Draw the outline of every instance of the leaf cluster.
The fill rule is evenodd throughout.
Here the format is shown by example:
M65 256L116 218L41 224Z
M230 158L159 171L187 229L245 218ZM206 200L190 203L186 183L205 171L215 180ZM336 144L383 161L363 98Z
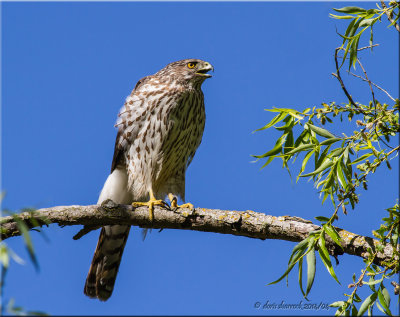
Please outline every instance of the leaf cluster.
M379 244L376 244L376 250L368 249L369 256L365 261L367 264L357 281L354 273L353 276L353 283L348 286L353 289L352 294L344 294L348 300L334 302L329 306L338 308L335 315L353 315L360 316L367 312L371 315L375 306L383 313L387 315L392 316L390 308L391 297L384 284L385 279L388 279L399 272L400 266L398 259L400 254L399 249L399 232L400 220L399 205L395 204L392 208L387 209L389 216L383 218L384 222L377 230L373 231L374 236L379 239ZM391 259L385 264L384 268L380 268L372 263L377 252L382 252L386 244L390 244L393 248L393 253ZM357 295L358 288L364 285L368 285L370 289L371 293L364 301ZM358 309L356 303L361 303Z
M280 278L268 284L269 285L274 284L279 282L289 274L296 264L298 265L298 280L300 288L304 298L308 300L307 296L311 290L315 278L316 268L316 251L317 251L322 262L330 275L340 284L340 283L336 275L330 259L330 253L326 245L326 238L329 237L341 248L340 237L335 227L330 224L330 219L319 215L316 219L323 222L322 228L309 234L309 236L294 247L290 256L287 269ZM303 283L303 264L304 258L306 259L307 269L307 278L306 289L304 292Z
M316 188L320 190L323 203L329 196L335 208L340 204L345 212L345 205L350 203L353 209L359 198L355 188L361 185L367 190L367 181L366 176L384 162L391 168L389 161L395 153L387 150L381 144L382 136L387 142L400 131L399 118L399 108L397 102L394 107L377 102L375 108L372 103L365 105L357 103L357 109L350 103L343 105L338 105L333 102L329 104L323 102L321 107L308 108L301 112L294 109L282 108L266 109L266 111L278 113L269 123L256 131L274 128L282 133L272 149L261 155L252 155L258 159L267 159L262 168L269 164L276 158L281 159L285 168L289 170L288 163L291 159L293 163L300 154L304 154L300 170L297 177L297 181L303 177L311 177ZM359 129L354 131L352 135L347 136L344 132L341 136L335 135L323 126L326 122L333 123L333 118L338 116L343 122L343 113L350 121L354 118L360 117L356 122ZM308 172L304 171L313 157L314 165ZM353 165L359 170L358 175L353 169ZM280 122L284 123L278 126Z
M390 6L381 8L378 4L376 9L369 9L367 10L363 8L352 6L344 7L339 9L333 8L337 12L345 14L341 15L330 14L331 17L337 19L347 19L351 20L344 34L344 35L338 33L343 40L341 48L344 48L344 53L340 67L344 64L348 55L349 55L349 71L352 66L355 68L359 46L360 39L363 33L368 29L370 29L370 34L369 43L372 51L373 39L373 27L376 22L381 21L383 14L395 15L389 27L395 25L400 17L399 2L392 1L389 5Z
M33 226L39 226L39 218L42 225L44 224L48 225L50 222L46 219L35 216L35 210L26 208L20 211L22 212L26 212L31 216L28 217L29 221L22 220L18 214L5 210L1 211L12 216L17 225L19 230L22 234L24 240L24 244L30 259L36 270L39 270L39 264L37 260L29 230ZM0 298L4 296L4 289L6 274L10 265L10 258L14 260L17 263L22 265L26 263L10 248L7 245L1 238L0 241L0 266L1 270L0 291ZM0 302L0 312L2 316L4 308L6 308L8 313L19 316L32 315L46 315L45 313L38 311L25 311L21 306L15 306L15 301L11 298L8 302L6 307L3 306L3 302ZM0 236L3 232L4 228L0 226Z
M343 38L342 46L335 50L336 73L332 73L338 80L348 99L348 103L338 104L332 102L300 111L289 108L264 109L275 114L272 120L257 131L275 129L281 133L273 148L260 155L252 155L258 159L264 161L262 168L266 167L275 159L280 159L290 175L289 161L294 163L300 155L302 159L296 182L301 178L309 177L321 194L323 204L329 196L333 206L333 213L331 217L319 216L315 218L321 222L321 229L312 233L304 240L294 247L289 260L287 269L280 278L270 284L278 283L289 274L297 263L299 271L299 285L303 296L307 299L315 277L315 254L317 250L321 260L331 276L339 283L330 260L330 255L335 255L326 248L325 240L329 238L341 247L341 239L333 225L338 218L338 209L342 209L343 213L347 214L346 206L350 204L353 210L359 201L359 186L367 190L368 175L375 172L380 166L385 165L391 170L390 161L397 157L400 149L399 145L392 147L388 144L392 138L398 136L400 131L399 116L400 100L392 97L387 91L370 81L365 70L358 57L358 52L366 48L358 48L361 35L370 28L370 49L373 47L373 25L386 14L391 23L389 27L394 25L400 33L400 28L398 24L400 2L390 2L388 8L382 1L382 8L368 10L356 7L346 7L334 10L346 15L330 15L334 18L351 20L344 35L339 35ZM388 209L389 216L383 218L380 227L372 233L379 241L374 250L370 249L365 260L366 266L358 279L353 274L353 283L348 286L354 289L350 295L345 294L348 300L333 302L330 307L337 307L336 315L362 315L367 312L371 314L374 306L387 315L391 315L389 293L382 282L399 272L399 207L397 203L394 207ZM348 58L350 68L358 62L365 77L351 74L367 82L371 91L372 100L367 104L355 102L346 88L339 71ZM355 124L352 133L337 135L324 125L335 123L338 131L337 121L342 122L347 119ZM378 253L382 251L387 244L394 249L392 259L379 268L373 262ZM373 86L381 90L392 100L393 104L380 103L375 97ZM365 284L370 286L371 294L363 300L357 294L357 289ZM302 267L305 258L307 266L307 280L306 289L303 288L303 272ZM337 59L339 50L344 52L340 67ZM365 282L364 277L370 278Z

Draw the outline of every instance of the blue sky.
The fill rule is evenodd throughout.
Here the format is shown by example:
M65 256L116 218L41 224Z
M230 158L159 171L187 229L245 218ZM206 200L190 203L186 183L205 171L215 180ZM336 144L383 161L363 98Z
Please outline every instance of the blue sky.
M344 32L344 22L331 19L332 8L355 4L342 2L200 3L2 3L2 187L7 192L2 207L15 210L25 207L38 208L65 205L94 205L110 168L116 131L114 125L118 111L139 78L156 72L170 62L191 57L203 59L215 65L214 77L203 84L207 119L203 140L187 173L186 197L194 206L235 210L252 210L274 215L293 215L312 220L317 215L332 215L331 204L323 205L311 183L304 180L295 185L277 160L261 171L261 163L252 163L251 154L261 154L273 146L278 135L275 131L251 132L270 121L273 115L262 109L276 107L292 107L300 110L329 101L346 102L345 97L336 79L330 75L334 70L333 49L342 43L335 31ZM252 239L219 234L174 230L154 231L142 242L139 228L133 228L125 250L113 296L105 304L83 296L83 288L98 236L98 230L77 241L71 239L80 227L60 228L54 225L44 230L49 242L33 231L32 235L41 270L37 273L30 263L20 238L8 239L7 243L28 262L23 266L13 263L6 279L5 299L15 298L17 304L33 310L42 310L52 314L213 314L332 315L334 311L262 310L254 308L255 302L296 304L303 300L297 282L297 271L290 275L289 284L265 285L282 275L294 244L290 242ZM398 196L398 160L394 160L392 172L384 168L370 177L369 191L363 192L357 209L341 217L337 225L353 232L368 236ZM364 51L361 56L370 79L398 97L398 34L388 29L385 19L375 30L375 41L381 45L372 53ZM336 284L321 263L317 263L317 277L310 295L310 302L327 304L343 298L353 273L359 274L363 264L361 259L346 255L339 257L340 265L335 268L342 285ZM370 100L368 85L344 75L354 98L362 102ZM347 122L343 128L339 123L329 127L333 133L353 130ZM377 98L383 102L390 101L377 91ZM376 4L369 2L356 5L372 8ZM392 311L398 311L396 301L392 299ZM370 294L365 286L360 295Z

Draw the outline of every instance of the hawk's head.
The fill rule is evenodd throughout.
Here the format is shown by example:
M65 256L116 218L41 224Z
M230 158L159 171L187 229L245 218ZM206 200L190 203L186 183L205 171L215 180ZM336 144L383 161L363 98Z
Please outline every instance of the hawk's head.
M207 73L214 70L213 66L209 63L198 59L187 59L174 62L169 64L154 75L165 77L172 77L177 80L180 81L196 83L202 83L206 79L213 76Z

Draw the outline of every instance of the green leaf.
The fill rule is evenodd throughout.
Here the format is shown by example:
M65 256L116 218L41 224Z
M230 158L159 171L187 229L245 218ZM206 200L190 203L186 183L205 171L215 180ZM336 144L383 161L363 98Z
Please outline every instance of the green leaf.
M340 307L344 306L346 302L344 301L338 301L334 302L328 305L331 307Z
M386 288L385 288L383 284L381 285L382 291L382 293L385 299L385 301L388 307L390 307L390 303L391 301L389 293Z
M283 121L285 124L284 125L279 127L275 126L274 127L276 130L281 131L286 131L286 134L288 131L286 130L290 130L295 124L294 122L294 118L289 115L287 115Z
M344 36L341 36L349 41L348 42L344 54L342 58L342 62L340 66L341 68L344 63L346 59L348 53L353 43L356 39L354 38L353 37L359 26L359 24L365 19L363 17L359 18L358 18L351 30L349 32L348 37ZM363 31L361 31L359 35L358 33L356 36L360 35ZM344 40L343 44L345 42Z
M346 177L347 181L351 183L352 181L352 166L349 164L351 163L349 159L348 164L349 165L345 165L341 160L340 163L341 167L343 172Z
M327 198L331 195L332 195L331 193L331 189L329 187L331 186L324 186L329 188L323 192L325 192L322 200L322 204L324 203ZM329 176L327 176L331 178L327 181L332 181L330 180L334 178ZM332 173L329 174L332 175Z
M295 111L291 111L290 113L289 111L289 115L290 115L294 118L299 120L303 120L305 118L301 116L300 117L299 112Z
M358 314L357 308L356 308L354 304L351 306L351 312L352 316L357 316Z
M345 38L343 40L342 46L344 44L346 40L346 36L348 36L353 28L354 24L357 22L358 18L354 18L349 24L345 32L345 35L341 37Z
M351 6L347 6L349 7L344 7L339 9L333 8L333 10L334 10L341 13L357 14L358 13L364 13L368 10L362 8Z
M296 263L291 263L293 264L289 265L287 269L281 277L275 281L272 282L267 284L268 285L276 284L277 283L281 281L284 277L288 275L293 268ZM297 258L296 258L297 260L299 259Z
M294 146L294 148L296 148L302 143L306 143L305 138L306 140L306 138L309 133L309 131L308 130L304 130L300 133L299 137L296 140Z
M274 147L274 148L269 151L268 151L262 155L258 156L259 155L252 155L252 156L260 159L263 158L275 155L281 152L282 148L282 144L285 140L285 136L287 136L284 134L278 139Z
M358 316L362 316L367 310L373 304L377 297L377 293L375 292L367 297L361 305L358 311L357 317Z
M303 160L301 168L299 174L300 175L304 170L309 159L312 155L314 152L314 150L311 150L311 151L307 153ZM298 175L297 179L298 181L299 177Z
M327 250L325 245L324 230L322 230L319 242L319 246L318 251L320 256L323 263L327 269L330 275L340 284L340 283L335 273L329 257L329 254Z
M381 286L378 291L378 297L379 301L383 308L386 314L391 316L392 314L389 308L390 306L390 296L387 290L382 283Z
M9 265L9 255L7 246L5 244L1 244L0 247L0 262L4 268L5 269L7 269Z
M291 150L293 149L294 140L293 136L293 132L290 130L287 135L286 141L284 145L284 154L285 154Z
M353 36L357 36L363 32L363 31L360 32L356 35L354 35L357 31L360 26L360 24L363 20L364 22L364 17L362 17L358 19L351 30L350 29L349 38L352 38Z
M7 307L7 311L13 315L20 316L49 316L47 313L39 311L25 311L22 307L18 306L13 306L15 305L15 301L12 297L8 302Z
M342 58L342 62L339 68L341 68L343 65L345 61L350 48L351 48L351 45L353 40L349 38L349 40L346 46L346 48L344 54Z
M358 34L351 42L350 49L349 66L349 72L352 65L355 69L355 65L357 60L357 53L358 45L361 34Z
M304 126L308 125L306 126L308 127L317 134L323 137L331 139L332 138L336 138L332 133L327 130L316 126L309 123L308 123Z
M390 27L394 25L400 17L400 12L398 12L397 16L388 27Z
M304 256L304 252L306 248L309 241L308 238L302 241L293 248L292 253L289 260L288 268L280 278L266 285L270 285L275 284L282 280L284 277L288 275L293 268L296 263Z
M380 10L376 9L368 9L366 12L367 15L371 15L372 16L376 14L379 14L380 12Z
M345 150L345 148L336 148L338 149L334 149L329 155L329 157L337 157L341 155Z
M257 158L263 158L275 155L281 152L282 148L282 144L279 143L274 146L274 148L260 156L254 155L253 156Z
M349 158L349 153L350 147L349 145L345 147L345 150L343 154L344 162L344 164L348 164L350 159Z
M331 17L337 19L354 19L354 16L347 15L343 16L336 15L332 14L330 14Z
M347 186L347 182L346 180L343 172L342 169L341 161L338 161L337 168L336 170L338 179L341 186L342 186L345 190Z
M271 163L275 157L276 156L270 156L266 162L261 166L261 169L265 168L265 167Z
M362 161L367 158L373 155L373 153L367 153L365 154L360 157L356 159L353 162L352 161L350 165L352 165Z
M323 227L328 235L329 235L334 242L343 249L343 248L340 241L341 241L341 238L334 227L330 225L326 225L326 223Z
M377 301L376 304L377 307L383 314L388 315L389 315L387 312L386 313L384 309Z
M267 129L271 127L277 123L283 120L284 118L287 114L286 112L282 112L276 116L266 125L265 126L254 131L253 132L253 133L259 131Z
M303 262L303 258L301 258L298 263L299 263L298 266L298 280L301 292L306 299L306 295L303 289L302 282L302 277L303 273L302 275L303 268L302 270L303 264L302 266Z
M306 297L309 293L312 287L314 281L316 269L316 261L315 252L314 248L308 252L306 257L307 263L307 281L306 292L304 296Z
M383 276L380 280L379 279L377 283L373 283L375 282L374 276L370 276L370 278L368 282L362 282L367 285L368 285L373 292L376 292L375 285L376 284L382 281L383 280ZM372 270L371 274L373 272Z
M33 245L30 237L29 230L27 226L24 221L21 220L18 216L19 215L13 215L14 221L16 222L19 229L24 239L25 245L31 260L34 265L35 269L39 270L39 265L36 258L34 251Z
M327 145L325 149L323 151L318 159L317 160L317 155L315 155L315 169L319 168L323 162L326 158L331 146L332 145Z
M346 317L346 313L345 306L341 307L339 307L336 311L334 315L335 316L342 316L344 314Z
M330 138L321 142L320 145L329 145L338 141L343 140L340 138L332 137L334 138Z
M354 298L353 298L355 302L361 302L362 300L361 299L357 294L356 292L354 295ZM354 281L355 283L355 280Z
M326 217L322 216L315 216L317 217L313 217L317 220L323 222L328 222L330 219Z
M316 145L312 144L305 144L301 145L286 153L285 155L292 155L299 152L307 150L314 147Z
M292 263L293 256L298 252L300 251L303 252L306 248L309 242L310 237L308 238L307 238L298 243L293 249L291 255L289 259L289 263L288 264Z
M324 163L316 170L310 173L305 174L303 175L299 175L299 177L305 177L312 176L318 174L326 169L330 167L335 163L329 159L326 159Z
M283 112L292 116L293 117L298 119L301 120L304 118L299 111L293 109L287 108L274 108L272 109L265 109L266 111L273 112Z
M372 48L373 42L373 27L371 27L370 31L370 35L369 44L371 47L371 51L373 50L373 46Z
M373 25L377 20L377 18L372 18L368 19L364 19L359 25L359 27L369 27Z
M24 265L25 264L24 260L17 255L12 249L8 249L8 253L11 258L17 263L21 265Z
M351 182L352 178L352 168L351 161L349 157L349 147L346 147L346 149L343 154L343 161L341 160L339 161L341 168L345 175L348 182Z

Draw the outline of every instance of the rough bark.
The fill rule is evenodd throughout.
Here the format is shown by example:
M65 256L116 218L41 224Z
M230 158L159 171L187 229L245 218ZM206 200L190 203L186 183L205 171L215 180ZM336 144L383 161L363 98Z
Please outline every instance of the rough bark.
M186 208L180 208L174 211L155 206L153 223L149 219L148 207L133 208L129 205L118 205L109 200L101 205L77 206L79 205L51 207L1 218L0 222L2 235L2 240L21 234L18 224L21 219L30 229L52 223L62 226L77 225L84 225L84 228L75 235L73 239L78 239L90 231L105 225L122 224L139 226L143 228L183 229L236 235L259 239L275 239L298 242L307 237L310 232L320 229L320 227L312 222L298 217L286 216L273 216L249 210L239 211L197 208L193 211ZM336 245L330 238L326 236L328 251L335 256L345 253L362 257L368 257L368 249L375 251L379 242L369 237L359 235L337 228L338 233L342 239L343 250ZM375 258L375 262L378 266L391 259L393 252L392 246L387 245Z
M385 14L386 14L389 21L394 24L395 27L398 32L400 32L400 25L397 23L393 21L395 21L393 17L393 11L390 12L386 11ZM382 7L385 9L387 9L387 7L383 0L381 0Z

